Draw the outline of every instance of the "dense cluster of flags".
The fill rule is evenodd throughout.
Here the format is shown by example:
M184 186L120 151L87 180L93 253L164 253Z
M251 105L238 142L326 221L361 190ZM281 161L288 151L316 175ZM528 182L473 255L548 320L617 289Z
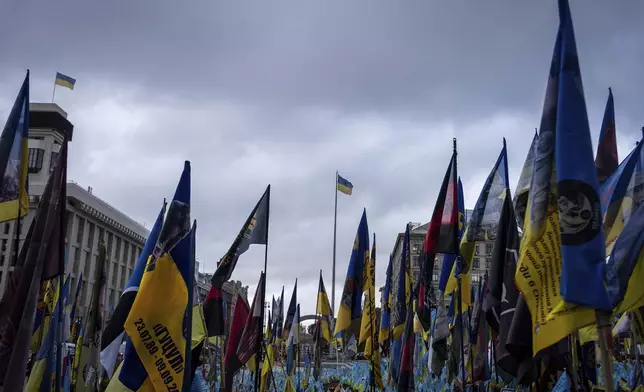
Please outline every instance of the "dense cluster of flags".
M621 358L624 351L610 345L612 337L635 346L644 339L644 154L641 140L620 164L617 153L613 92L609 91L597 152L593 152L571 16L567 0L559 0L560 22L549 72L541 124L532 141L513 198L510 189L506 140L466 223L463 190L459 175L456 139L424 240L417 280L411 277L410 225L406 225L399 254L389 256L379 319L376 306L376 235L371 244L365 208L359 221L336 318L320 272L317 294L313 347L301 348L297 279L285 312L284 287L265 318L267 254L269 234L270 184L251 212L217 267L204 305L194 296L196 221L191 220L191 167L186 160L172 200L164 202L123 293L109 320L104 320L106 247L100 242L89 305L84 315L78 312L82 278L74 288L65 274L66 192L68 142L64 140L0 304L0 383L4 391L68 390L89 391L190 390L197 368L208 363L226 392L235 389L235 376L243 367L254 374L255 390L277 390L274 372L279 366L285 374L286 391L307 390L310 378L321 379L323 349L361 351L370 365L369 386L374 390L412 391L419 374L439 375L446 369L448 380L461 385L490 381L506 384L534 385L540 390L548 389L553 377L567 371L574 386L587 389L599 383L594 360L598 341L605 358ZM28 213L27 142L29 127L29 75L28 71L0 137L0 221L19 220ZM240 257L254 244L266 246L264 265L250 306L240 294L233 298L232 318L227 320L223 286L232 276ZM483 280L472 282L471 275L477 242L494 242L492 257ZM353 184L336 173L336 193L353 194ZM58 73L54 84L73 88L76 80ZM611 375L611 360L601 362L605 375ZM297 371L303 358L304 373ZM382 360L389 362L383 374ZM122 359L118 349L124 344Z

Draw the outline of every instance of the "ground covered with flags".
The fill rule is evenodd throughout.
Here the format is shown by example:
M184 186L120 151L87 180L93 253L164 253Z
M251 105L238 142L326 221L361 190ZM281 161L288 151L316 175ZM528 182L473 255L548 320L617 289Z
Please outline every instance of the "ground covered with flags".
M505 139L499 141L500 150L468 219L458 166L469 162L459 157L457 141L453 140L451 155L430 218L419 259L419 274L412 274L411 224L405 224L401 245L389 258L379 314L376 295L376 234L369 231L366 207L360 214L338 307L334 309L335 286L329 300L321 270L317 292L299 293L296 279L286 308L284 286L279 297L267 302L266 283L270 278L268 256L271 186L267 186L218 264L203 304L195 293L197 222L191 214L191 162L176 167L177 186L172 197L159 203L160 211L116 307L105 321L107 248L102 237L97 246L87 309L78 311L82 280L74 288L66 271L67 140L63 140L21 250L14 255L14 270L0 304L0 383L3 391L189 391L193 390L254 391L442 391L522 389L544 391L643 390L644 290L644 138L620 164L616 156L613 92L609 91L597 152L594 157L570 9L567 0L559 0L559 24L547 80L541 124L531 143L513 198L509 182L508 148ZM21 220L28 211L26 140L29 128L29 75L28 71L0 138L0 221ZM264 246L264 267L257 272L257 288L250 302L237 293L230 312L222 288L232 277L238 262L251 245ZM312 338L305 340L299 297L317 296ZM495 244L483 279L472 279L478 243ZM336 172L336 194L353 195L354 185ZM76 80L60 74L56 83L72 89Z

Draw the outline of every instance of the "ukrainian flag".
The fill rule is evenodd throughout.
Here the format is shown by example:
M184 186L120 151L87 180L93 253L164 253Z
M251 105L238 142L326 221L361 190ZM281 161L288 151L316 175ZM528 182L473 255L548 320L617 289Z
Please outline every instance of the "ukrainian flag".
M0 171L3 175L0 184L0 222L14 220L27 215L29 206L27 190L28 148L29 114L29 70L26 76L6 122L0 138Z
M70 77L61 73L57 72L56 75L55 84L58 85L69 88L69 89L73 90L76 82L76 79Z
M320 273L319 284L317 302L317 314L321 316L320 319L320 327L322 336L330 343L332 342L331 329L331 320L332 314L328 297L322 277L321 272Z
M337 177L337 190L347 195L352 195L353 184L338 174Z
M150 381L156 390L165 390L172 385L179 391L183 389L184 375L187 367L186 346L191 336L185 336L184 331L192 321L185 316L190 304L188 293L192 288L191 264L194 262L190 231L190 165L187 160L156 245L142 278L139 290L125 323L125 329L148 375ZM141 385L137 385L131 390L138 390Z

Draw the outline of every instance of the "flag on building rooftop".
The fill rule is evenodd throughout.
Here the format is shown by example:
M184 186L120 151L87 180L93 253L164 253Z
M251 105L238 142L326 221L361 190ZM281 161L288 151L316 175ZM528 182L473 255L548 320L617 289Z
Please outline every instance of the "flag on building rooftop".
M55 85L57 85L68 88L73 91L76 81L76 79L66 75L59 72L56 73L55 81Z
M30 74L28 70L26 75L6 122L0 138L0 173L4 173L0 178L0 222L13 220L27 215L29 207L29 200L27 192L28 172L28 138L30 122L29 100L30 84Z
M158 390L165 389L169 379L180 391L184 383L184 375L187 367L186 346L190 344L191 336L185 336L185 329L192 320L187 317L189 309L192 305L190 301L194 273L193 264L190 212L191 189L190 164L187 160L161 230L157 243L148 262L140 283L140 287L125 323L125 330L132 342L138 356L146 370L152 385Z

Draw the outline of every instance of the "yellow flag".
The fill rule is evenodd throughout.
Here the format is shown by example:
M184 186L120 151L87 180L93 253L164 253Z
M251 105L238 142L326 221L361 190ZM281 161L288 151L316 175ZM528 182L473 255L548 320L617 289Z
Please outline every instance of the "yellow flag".
M579 312L569 311L559 314L555 314L554 309L569 309L560 295L560 281L562 260L559 230L559 217L556 205L550 205L543 232L541 236L533 232L529 221L526 222L526 230L523 237L515 279L518 288L523 295L529 307L532 318L533 334L533 350L535 354L541 350L550 346L578 329L591 324L596 320L594 314L581 307ZM530 203L526 215L530 217Z
M169 253L165 253L153 265L149 262L141 281L140 288L125 324L125 329L130 337L155 389L160 391L170 389L182 390L185 366L186 341L183 334L183 320L188 301L188 291L184 280L174 261Z
M270 390L270 386L272 375L271 371L274 367L275 361L275 350L273 344L268 344L266 347L266 353L263 364L261 374L260 385L260 392L264 392Z

